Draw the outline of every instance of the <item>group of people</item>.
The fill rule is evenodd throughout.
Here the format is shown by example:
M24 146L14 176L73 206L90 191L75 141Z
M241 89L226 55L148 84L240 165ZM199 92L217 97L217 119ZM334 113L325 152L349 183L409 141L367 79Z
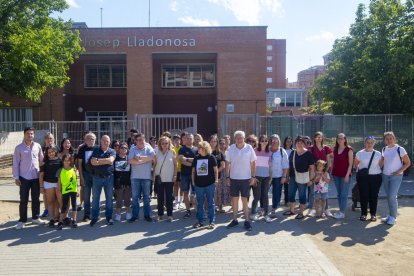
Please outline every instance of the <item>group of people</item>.
M377 221L376 213L379 189L382 184L387 195L389 214L382 221L391 225L396 223L398 205L397 196L403 173L411 164L405 149L396 143L394 132L384 132L385 147L380 152L374 149L376 140L371 135L365 138L364 148L354 154L344 133L338 134L333 149L324 143L323 132L316 132L312 140L306 136L299 136L294 140L287 136L282 143L279 135L248 136L241 130L235 132L232 138L227 134L222 138L212 134L205 142L200 134L183 133L179 136L164 132L159 139L152 137L147 142L144 134L133 129L127 142L113 141L106 135L102 136L97 146L95 133L87 132L84 137L84 142L75 151L69 138L64 138L58 148L51 133L46 134L44 148L34 141L35 130L27 127L24 131L24 141L16 147L13 158L13 176L20 189L20 219L15 229L22 229L27 221L27 207L30 192L32 200L32 222L36 224L46 224L40 217L40 193L44 195L45 209L43 217L49 216L49 227L60 229L66 226L77 228L77 212L83 211L83 220L93 226L98 222L100 214L100 200L103 189L105 194L105 216L108 226L122 220L122 209L125 208L125 220L132 223L139 219L140 207L142 201L144 220L150 222L163 220L166 211L167 221L173 221L173 209L185 208L183 219L192 218L191 206L195 209L196 221L192 227L201 228L207 220L207 229L215 229L216 213L226 213L225 207L230 206L233 218L226 228L232 228L238 225L239 200L241 199L244 216L244 229L252 230L251 220L262 220L270 223L275 217L284 191L284 204L289 207L282 215L303 219L308 208L307 215L323 218L330 217L341 219L345 218L352 172L355 167L361 203L361 221L366 221L369 207L371 221ZM339 212L332 214L328 204L328 194L332 181L337 188ZM157 214L153 217L150 203L152 193L157 197ZM272 195L272 205L269 209L269 196L270 186ZM295 208L297 196L299 200L299 209ZM114 215L113 201L117 202ZM77 206L78 195L81 202ZM72 211L69 219L70 206Z

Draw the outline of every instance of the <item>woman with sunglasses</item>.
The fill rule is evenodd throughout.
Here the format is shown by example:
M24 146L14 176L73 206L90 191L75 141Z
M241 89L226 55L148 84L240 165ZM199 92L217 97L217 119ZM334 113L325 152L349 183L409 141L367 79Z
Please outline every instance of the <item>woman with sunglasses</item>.
M333 152L332 175L338 195L339 212L333 214L333 217L337 219L341 219L345 218L345 213L347 205L348 196L350 185L350 181L352 169L353 161L353 149L347 143L346 137L344 133L339 133L336 138L336 143Z
M118 155L120 148L120 141L118 140L113 140L115 141L112 141L111 146L112 150L113 148Z
M126 212L126 220L132 219L131 206L131 199L132 195L131 184L131 174L130 165L128 162L128 144L124 142L119 143L119 149L114 162L114 192L116 200L116 207L114 221L121 221L121 210L124 205Z

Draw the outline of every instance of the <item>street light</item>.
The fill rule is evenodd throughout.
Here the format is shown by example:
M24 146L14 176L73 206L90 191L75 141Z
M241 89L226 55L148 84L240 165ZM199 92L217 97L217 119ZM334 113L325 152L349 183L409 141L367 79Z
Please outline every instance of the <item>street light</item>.
M281 98L277 97L275 98L273 99L275 100L273 100L276 106L276 110L278 110L278 108L281 102Z

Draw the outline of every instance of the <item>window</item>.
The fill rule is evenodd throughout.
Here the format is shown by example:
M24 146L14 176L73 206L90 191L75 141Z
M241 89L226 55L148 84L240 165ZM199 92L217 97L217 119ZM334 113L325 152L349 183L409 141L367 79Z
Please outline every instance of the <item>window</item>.
M208 87L215 87L215 68L214 64L162 64L162 88L170 88L201 87L199 88Z
M272 83L272 78L266 78L266 82L268 83Z
M16 131L20 131L27 126L31 126L33 119L33 113L32 108L0 108L0 130L9 132Z
M108 65L100 64L95 65L85 65L85 88L126 88L126 65L118 64L106 64Z
M304 92L302 91L279 91L275 92L271 91L273 92L268 92L267 98L267 102L270 107L276 107L274 100L276 98L280 98L281 102L279 106L284 107L300 107L304 106L303 103L303 98Z
M267 61L272 61L272 56L267 56Z
M273 48L272 45L267 45L267 51L272 51Z
M267 73L272 73L273 69L273 67L267 67Z

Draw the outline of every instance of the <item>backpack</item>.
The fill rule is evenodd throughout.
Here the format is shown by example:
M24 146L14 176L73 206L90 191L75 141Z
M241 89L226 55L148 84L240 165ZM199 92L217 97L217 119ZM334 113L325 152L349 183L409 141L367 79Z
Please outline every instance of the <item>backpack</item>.
M401 164L404 165L400 152L400 146L398 146L397 151L398 155L400 159ZM408 175L410 171L410 167L409 167L403 171L403 175L406 176ZM386 147L383 147L382 152L382 157L384 154L384 150L385 152Z

